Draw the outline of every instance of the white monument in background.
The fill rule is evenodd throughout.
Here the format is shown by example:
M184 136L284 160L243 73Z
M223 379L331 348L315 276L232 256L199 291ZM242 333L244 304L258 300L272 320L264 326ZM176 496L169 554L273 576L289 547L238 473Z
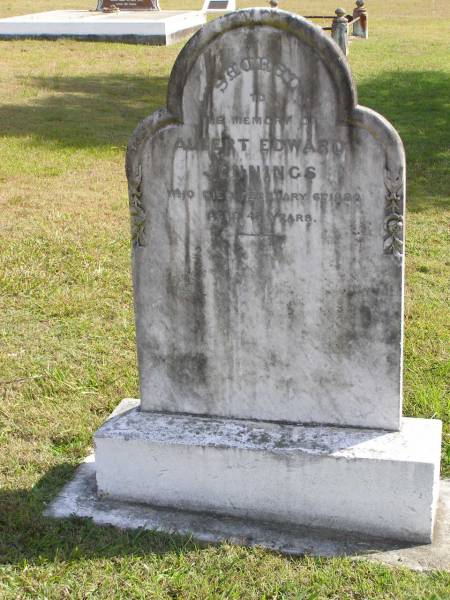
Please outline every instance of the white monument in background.
M170 77L167 108L152 115L139 126L130 141L127 159L133 239L133 273L141 397L139 407L109 420L95 435L98 491L101 495L180 509L212 512L275 522L311 525L422 542L431 541L438 492L441 422L401 417L405 167L403 144L390 123L372 111L357 105L350 73L332 42L310 23L284 12L259 9L240 11L207 25L181 52Z
M202 11L160 11L158 0L98 0L96 10L59 10L0 19L0 40L24 39L28 38L50 40L68 38L83 41L106 41L132 43L140 43L152 45L169 45L191 34L207 21Z

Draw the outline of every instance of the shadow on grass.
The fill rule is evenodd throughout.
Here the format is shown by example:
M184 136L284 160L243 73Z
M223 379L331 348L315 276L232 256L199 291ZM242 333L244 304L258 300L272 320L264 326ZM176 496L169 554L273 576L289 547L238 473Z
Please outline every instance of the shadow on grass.
M37 142L50 141L64 148L89 148L93 149L125 147L133 130L142 119L166 103L167 78L109 74L77 77L64 76L31 78L25 81L26 86L48 93L27 104L5 105L0 108L0 136L32 136ZM448 116L450 92L450 76L440 71L412 71L387 71L361 82L358 87L360 102L384 115L398 130L406 147L408 170L408 207L410 211L421 211L444 205L448 187L450 123Z
M119 514L121 519L133 516L140 522L152 522L154 509L147 513L144 506L121 503L118 514L118 505L112 501L96 499L95 474L90 463L79 466L82 470L74 477L76 467L66 464L54 467L29 491L6 492L0 493L0 564L38 564L44 561L102 558L111 558L117 556L174 555L218 545L219 541L200 542L189 536L142 529L122 530L112 526L99 526L88 518L71 517L63 519L43 516L43 511L50 501L54 500L68 478L72 479L70 487L57 500L58 507L65 515L70 510L88 510L89 514L104 515L109 512L114 519ZM264 541L286 537L284 544L290 545L295 538L308 552L329 554L331 548L335 556L351 556L380 551L408 548L414 544L366 536L356 536L343 531L322 529L304 525L283 525L263 527L265 534L261 534L261 522L247 518L242 530L242 520L205 513L202 527L211 528L211 533L217 532L217 521L223 521L224 527L219 537L225 539L227 530L232 540L237 536L251 544L255 536L263 535L258 543L265 545ZM177 521L171 509L161 509L158 519L172 530L177 530ZM189 522L194 523L200 518L198 513L187 513L182 528ZM277 550L268 550L278 555Z
M419 212L432 208L449 206L448 175L450 168L450 151L449 147L450 131L449 109L450 105L450 75L440 71L424 71L385 72L374 78L365 80L358 85L359 102L384 115L397 129L405 145L407 164L408 190L407 206L409 211Z
M132 132L141 120L166 103L167 78L103 74L104 75L74 77L66 76L26 78L23 83L29 88L38 90L40 95L32 102L26 104L6 105L0 106L0 136L31 136L37 141L51 141L63 148L94 148L125 146Z
M199 548L201 544L192 541L189 537L142 530L120 530L110 526L98 526L88 519L75 518L61 520L44 517L42 513L47 503L53 500L64 484L73 477L76 468L67 463L53 468L30 490L0 491L0 564L38 563L47 560L71 560L80 558L125 556L132 555L179 553Z

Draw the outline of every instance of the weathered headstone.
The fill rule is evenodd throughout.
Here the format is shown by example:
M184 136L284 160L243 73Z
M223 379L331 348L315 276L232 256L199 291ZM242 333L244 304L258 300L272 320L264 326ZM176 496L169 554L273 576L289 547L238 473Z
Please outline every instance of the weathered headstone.
M108 422L96 434L97 483L100 494L159 505L327 527L422 541L431 540L439 473L440 422L401 418L403 270L403 222L405 187L405 157L399 136L384 118L358 104L347 63L332 41L310 22L281 11L255 9L240 11L208 24L184 47L171 73L167 107L142 121L130 141L127 160L132 226L133 273L141 398L140 411L131 411Z

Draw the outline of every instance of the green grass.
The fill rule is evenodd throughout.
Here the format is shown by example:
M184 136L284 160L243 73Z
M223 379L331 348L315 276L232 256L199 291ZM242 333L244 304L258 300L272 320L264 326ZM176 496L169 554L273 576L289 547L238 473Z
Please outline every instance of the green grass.
M242 549L228 545L201 547L189 540L146 532L122 532L81 521L56 522L42 518L43 506L52 499L90 449L93 432L122 397L138 395L129 257L129 223L123 153L130 133L140 120L165 102L167 78L181 45L163 48L98 43L18 41L0 43L0 203L1 342L0 417L0 598L11 598L349 598L436 599L449 597L450 579L446 573L423 574L350 560L291 559L257 549ZM408 199L405 358L405 415L443 418L447 434L443 447L443 474L450 475L448 448L449 416L448 304L449 126L450 73L448 37L442 17L450 16L450 6L446 0L399 0L386 6L385 0L370 1L370 40L351 45L350 62L357 82L360 102L382 113L397 127L405 143L408 163ZM74 7L93 8L95 0L2 0L0 17L40 10ZM337 2L308 0L302 3L302 13L333 11ZM167 0L163 8L199 8L201 2ZM298 3L285 2L281 7L298 11Z

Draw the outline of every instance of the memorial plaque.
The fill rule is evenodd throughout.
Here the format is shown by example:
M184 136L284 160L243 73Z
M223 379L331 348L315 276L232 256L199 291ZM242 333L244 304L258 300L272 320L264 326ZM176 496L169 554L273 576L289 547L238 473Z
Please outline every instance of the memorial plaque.
M133 269L142 410L273 421L330 424L398 430L401 410L404 161L403 144L387 120L368 109L358 106L350 72L331 41L314 26L280 11L261 10L232 13L225 21L219 19L191 40L174 65L168 92L168 106L141 123L130 142L127 161L133 238Z
M205 0L203 6L202 11L208 13L219 12L232 11L236 10L236 0Z
M159 10L159 4L158 0L102 0L101 5L98 9L119 9L124 11L139 10Z

